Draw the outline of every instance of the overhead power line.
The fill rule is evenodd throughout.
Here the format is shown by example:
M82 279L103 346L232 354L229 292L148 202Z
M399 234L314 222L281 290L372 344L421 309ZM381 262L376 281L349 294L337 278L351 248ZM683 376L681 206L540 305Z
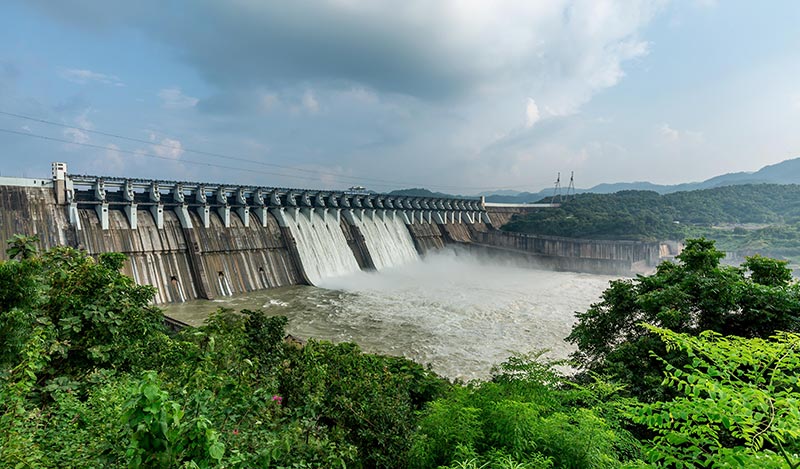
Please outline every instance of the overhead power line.
M0 128L0 132L35 138L45 140L98 149L151 158L164 160L179 163L218 168L229 170L263 174L273 176L277 176L318 181L320 179L315 177L293 175L242 168L218 164L171 158L146 152L121 149L116 147L77 142L65 139L37 134L2 128Z
M275 168L334 178L344 183L360 182L385 187L427 187L450 190L483 190L519 188L523 186L485 186L481 187L473 186L444 185L440 184L432 185L357 176L351 176L267 162L220 153L188 148L178 145L173 145L82 127L0 110L0 115L16 118L58 127L76 130L92 134L184 152ZM121 150L113 147L91 144L83 144L68 140L31 133L4 129L0 129L1 131L13 134L107 150L111 150L119 152L193 164L239 171L256 172L263 174L318 181L319 177L305 177L279 173L261 171L182 159L178 160L149 153L138 151Z

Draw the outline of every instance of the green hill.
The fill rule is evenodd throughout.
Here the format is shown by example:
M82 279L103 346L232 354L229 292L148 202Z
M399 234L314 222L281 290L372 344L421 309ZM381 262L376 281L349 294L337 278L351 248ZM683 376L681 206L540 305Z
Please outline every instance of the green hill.
M523 216L514 217L503 229L509 231L580 238L645 240L649 241L704 236L717 240L719 247L727 251L738 251L748 254L756 252L800 261L800 185L748 184L666 194L662 195L652 191L622 191L611 194L579 194L556 209L542 210Z

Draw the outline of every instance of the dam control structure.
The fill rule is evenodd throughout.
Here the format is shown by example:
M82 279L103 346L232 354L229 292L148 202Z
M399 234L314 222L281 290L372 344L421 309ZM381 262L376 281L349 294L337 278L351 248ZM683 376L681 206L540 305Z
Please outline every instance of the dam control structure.
M506 218L507 206L493 216L492 207L481 198L447 198L402 196L354 191L319 190L94 176L68 174L66 163L53 163L50 180L0 177L0 236L5 240L18 233L38 236L44 249L62 245L83 249L93 256L106 252L123 252L128 258L123 270L138 283L153 285L157 290L155 302L162 303L214 297L295 284L324 284L325 279L361 270L383 270L411 261L428 252L454 243L525 257L551 257L549 267L559 267L551 261L565 255L619 257L623 259L592 259L593 271L610 267L622 271L638 262L657 260L658 246L633 245L593 248L588 241L579 246L562 241L535 242L508 237L492 225L493 218ZM580 269L581 261L568 263L569 269Z

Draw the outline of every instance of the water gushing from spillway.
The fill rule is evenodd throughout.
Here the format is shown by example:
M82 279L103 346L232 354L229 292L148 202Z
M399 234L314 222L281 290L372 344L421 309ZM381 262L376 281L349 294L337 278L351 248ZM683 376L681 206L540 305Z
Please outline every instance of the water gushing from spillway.
M376 269L380 270L390 267L402 265L415 260L419 257L410 234L401 217L388 214L382 217L373 212L367 212L360 219L355 217L356 225L360 228Z
M297 243L297 247L308 281L315 285L325 279L349 274L360 270L358 264L339 224L339 220L330 214L309 210L286 214L290 230Z
M269 315L286 315L290 320L286 331L297 337L356 342L366 351L409 357L420 363L431 363L436 371L451 378L471 379L488 377L492 366L502 362L515 352L524 353L534 350L550 349L549 358L566 358L575 348L563 340L571 331L576 311L583 311L599 299L612 276L549 271L523 268L505 260L486 258L469 252L449 249L432 253L417 261L379 272L358 272L322 281L318 287L299 286L266 290L232 297L220 297L214 302L193 302L169 305L168 315L197 326L221 305L236 310L261 308Z

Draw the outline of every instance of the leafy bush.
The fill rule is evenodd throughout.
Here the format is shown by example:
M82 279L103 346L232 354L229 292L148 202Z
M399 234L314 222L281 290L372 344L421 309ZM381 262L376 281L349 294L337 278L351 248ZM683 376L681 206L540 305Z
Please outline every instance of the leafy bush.
M412 451L413 468L432 468L447 465L451 467L528 467L595 468L620 467L639 464L637 445L627 431L604 418L603 414L614 405L607 402L600 406L578 406L578 396L585 402L595 402L604 386L573 387L555 368L561 362L547 362L538 354L513 357L498 367L491 381L454 389L448 396L432 403L423 415ZM619 397L603 394L604 400L613 401Z
M579 349L573 356L584 370L607 375L629 386L630 393L647 400L668 398L673 392L661 385L663 365L651 352L677 365L685 358L682 353L667 350L656 334L640 325L645 323L694 336L708 329L722 334L749 337L768 337L776 331L794 331L799 329L800 287L790 282L785 263L763 258L752 258L740 268L720 266L723 253L715 249L713 241L698 239L688 241L678 264L667 262L661 264L654 275L634 279L613 281L599 302L586 311L577 315L578 321L567 339L577 345ZM750 276L745 275L749 268Z
M679 391L679 395L673 400L635 406L632 415L635 422L644 425L656 434L647 451L651 462L673 467L692 467L695 463L705 467L729 467L800 468L800 387L797 382L800 371L800 335L783 332L768 339L727 337L708 331L694 337L659 328L647 327L667 344L667 350L677 350L687 355L689 362L680 368L665 362L666 377L663 383Z

